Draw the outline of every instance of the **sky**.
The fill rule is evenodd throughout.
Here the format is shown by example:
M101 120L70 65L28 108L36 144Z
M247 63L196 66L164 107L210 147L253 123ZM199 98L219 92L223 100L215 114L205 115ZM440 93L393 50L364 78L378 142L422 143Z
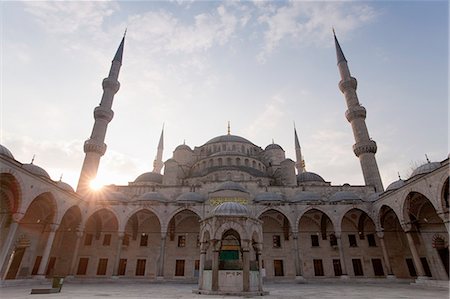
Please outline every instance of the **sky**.
M448 23L449 7L447 1L300 2L296 1L189 1L5 2L0 3L1 72L0 89L0 143L8 148L20 163L30 163L34 154L34 163L47 171L53 180L63 180L75 188L84 157L83 143L89 137L94 123L93 110L100 102L102 91L101 82L108 74L112 59L126 28L127 32L122 66L119 78L121 86L113 102L114 117L109 125L105 141L108 148L100 163L98 178L104 184L126 184L142 173L151 171L162 126L165 125L164 160L170 159L176 146L184 142L192 148L227 132L227 121L231 122L231 133L243 137L264 148L273 141L285 149L287 157L295 160L293 126L295 122L308 171L317 173L333 184L364 184L359 161L352 152L354 141L350 125L345 118L346 103L338 88L339 76L332 32L334 27L353 76L357 79L359 100L367 110L367 124L370 136L378 145L377 160L385 187L400 176L405 180L414 168L426 162L425 154L433 161L441 161L448 156Z

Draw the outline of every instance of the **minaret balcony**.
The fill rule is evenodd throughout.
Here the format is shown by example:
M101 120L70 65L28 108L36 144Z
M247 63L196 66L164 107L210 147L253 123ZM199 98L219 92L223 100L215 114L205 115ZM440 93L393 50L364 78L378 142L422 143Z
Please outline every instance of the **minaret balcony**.
M120 87L120 83L116 80L112 78L108 77L103 80L102 85L104 90L108 89L113 91L116 94Z
M96 141L92 139L89 139L85 141L84 146L84 151L85 153L92 152L96 153L102 156L103 156L106 151L107 147L105 143L100 144Z
M353 90L353 91L357 89L357 82L356 78L352 77L350 77L343 80L342 79L339 83L339 89L340 89L342 93L344 93L349 90Z
M345 113L345 116L349 122L352 122L354 119L361 118L365 119L366 117L366 110L363 106L359 105L355 106L353 106L348 109Z
M94 118L97 119L101 119L106 121L109 123L112 119L114 115L114 113L111 109L101 106L97 106L94 110Z
M377 151L377 146L375 141L371 140L367 141L366 141L355 143L353 146L353 150L356 156L359 157L361 154L366 153L371 153L375 154Z

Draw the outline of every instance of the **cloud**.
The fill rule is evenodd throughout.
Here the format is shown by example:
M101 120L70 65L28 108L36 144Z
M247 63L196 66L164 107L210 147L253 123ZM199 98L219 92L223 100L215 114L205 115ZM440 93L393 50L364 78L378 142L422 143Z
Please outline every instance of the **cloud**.
M274 129L280 126L280 122L285 114L286 108L284 104L285 100L280 96L277 95L272 97L270 101L265 104L264 109L255 119L249 126L249 127L246 131L246 135L248 135L251 139L260 134L260 132L265 132L267 135L273 132Z

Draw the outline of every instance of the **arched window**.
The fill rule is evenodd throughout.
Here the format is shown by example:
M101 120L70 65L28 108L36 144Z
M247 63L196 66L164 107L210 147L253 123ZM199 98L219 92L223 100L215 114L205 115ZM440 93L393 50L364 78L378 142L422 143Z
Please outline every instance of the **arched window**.
M236 165L239 166L241 165L241 162L240 158L236 158Z
M218 166L222 166L222 162L223 164L222 159L223 158L219 158L218 161Z
M249 166L249 160L247 159L245 159L244 164L245 162L245 166Z

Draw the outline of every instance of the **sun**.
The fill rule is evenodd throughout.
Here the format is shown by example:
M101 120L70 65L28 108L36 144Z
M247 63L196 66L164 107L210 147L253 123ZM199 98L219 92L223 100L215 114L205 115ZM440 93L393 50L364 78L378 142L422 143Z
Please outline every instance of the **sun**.
M102 189L103 185L101 181L96 178L96 179L91 180L89 186L90 184L90 188L94 191L100 191L98 190Z

